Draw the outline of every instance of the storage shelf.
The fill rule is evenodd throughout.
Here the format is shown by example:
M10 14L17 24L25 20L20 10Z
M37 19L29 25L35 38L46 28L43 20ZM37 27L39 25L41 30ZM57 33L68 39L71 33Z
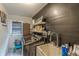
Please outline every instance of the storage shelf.
M39 31L31 31L34 32L39 33L43 33L43 31L37 32Z
M45 22L41 22L39 23L40 22L36 23L32 26L43 25L47 23Z

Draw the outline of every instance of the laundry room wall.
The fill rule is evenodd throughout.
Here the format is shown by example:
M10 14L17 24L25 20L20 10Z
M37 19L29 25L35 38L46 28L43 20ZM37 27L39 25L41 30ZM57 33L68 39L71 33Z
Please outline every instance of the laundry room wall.
M0 55L5 55L6 50L6 46L7 34L7 27L3 26L2 27L1 18L0 16ZM1 3L0 6L0 10L6 14L7 16L7 13L5 9Z
M41 16L45 16L43 17L47 19L48 30L50 30L61 34L62 43L68 43L75 44L73 43L79 44L79 4L77 3L50 3L47 5L39 12L32 18L35 19L36 19L40 17Z

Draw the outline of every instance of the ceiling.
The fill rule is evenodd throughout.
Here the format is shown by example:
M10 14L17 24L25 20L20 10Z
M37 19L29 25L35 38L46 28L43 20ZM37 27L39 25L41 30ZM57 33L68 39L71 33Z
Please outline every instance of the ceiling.
M4 3L1 5L3 5L7 13L11 15L16 15L23 16L32 17L37 13L46 5L48 4L46 3Z

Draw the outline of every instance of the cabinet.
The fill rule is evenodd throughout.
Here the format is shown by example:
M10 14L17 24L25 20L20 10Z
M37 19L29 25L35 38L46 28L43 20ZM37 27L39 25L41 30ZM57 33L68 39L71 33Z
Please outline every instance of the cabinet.
M23 36L26 36L30 34L30 24L26 23L23 23Z
M31 40L30 29L30 24L26 23L23 23L23 36L25 41L30 40Z

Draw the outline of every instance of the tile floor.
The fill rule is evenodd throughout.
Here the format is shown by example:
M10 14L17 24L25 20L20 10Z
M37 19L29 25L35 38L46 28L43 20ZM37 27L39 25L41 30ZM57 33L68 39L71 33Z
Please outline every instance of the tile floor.
M15 51L12 49L8 49L8 52L7 50L6 56L22 56L22 49L18 49Z

